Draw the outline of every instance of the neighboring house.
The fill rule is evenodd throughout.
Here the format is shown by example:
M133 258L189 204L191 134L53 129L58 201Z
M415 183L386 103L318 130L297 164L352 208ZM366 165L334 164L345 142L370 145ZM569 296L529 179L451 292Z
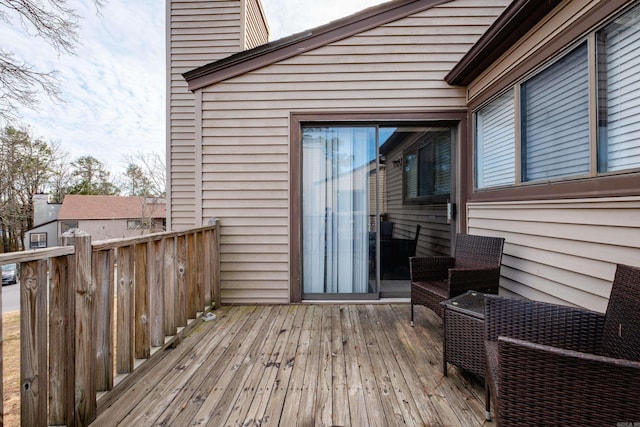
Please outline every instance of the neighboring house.
M70 229L77 228L91 235L92 241L96 241L133 236L137 236L147 233L162 231L166 229L166 203L162 200L150 198L95 195L65 195L58 217L58 230L59 236Z
M201 34L222 33L214 17L220 10L238 15L224 22L242 22L246 1L225 2L226 8L220 8L210 1L168 1L170 91L168 144L170 228L179 229L202 224L212 217L221 219L222 302L283 302L317 298L377 299L406 277L387 277L379 272L382 242L377 232L380 214L393 224L393 239L414 239L416 226L421 225L416 255L449 253L456 231L506 237L502 292L604 310L616 262L640 265L640 144L633 134L637 113L624 118L624 101L640 90L616 62L628 64L631 76L640 75L635 54L639 22L635 10L617 19L618 14L637 2L560 1L398 0L380 5L332 23L206 63L198 63L199 52L218 52L215 39L203 46ZM181 71L193 95L184 95L175 80ZM187 71L181 53L195 68ZM638 101L629 101L634 114ZM563 120L564 110L575 115Z
M37 249L55 246L58 244L57 233L57 220L61 205L60 203L49 203L49 194L35 194L33 201L33 221L34 227L25 233L24 244L24 249Z

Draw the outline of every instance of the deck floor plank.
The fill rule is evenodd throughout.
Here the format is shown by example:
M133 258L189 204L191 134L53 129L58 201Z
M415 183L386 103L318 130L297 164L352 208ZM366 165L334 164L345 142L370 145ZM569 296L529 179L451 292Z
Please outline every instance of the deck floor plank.
M248 354L243 361L243 366L246 366L247 375L243 378L236 374L235 385L228 393L235 390L236 396L232 399L236 403L231 407L231 411L226 418L226 422L222 422L222 414L219 414L216 419L217 425L242 425L255 398L259 399L262 393L259 392L260 382L269 376L274 367L268 364L277 341L278 335L286 318L284 314L286 310L286 306L281 306L276 315L276 319L271 326L255 355L255 359L251 354ZM210 412L205 403L200 411L205 413ZM203 421L209 417L201 417ZM213 418L209 421L213 422Z
M484 400L482 384L469 374L450 365L447 378L442 375L442 324L439 318L424 307L416 307L416 327L409 327L409 308L407 304L343 304L332 304L273 306L225 306L216 311L218 318L210 322L203 322L191 331L176 348L168 349L157 365L131 387L102 405L94 426L188 426L192 425L239 426L389 426L398 425L435 426L492 426L491 422L484 422Z
M270 314L271 310L266 311L259 308L250 314L248 319L234 335L228 346L216 348L213 353L212 364L201 371L199 376L192 376L190 381L185 388L181 399L174 400L159 419L159 424L170 426L185 426L190 424L195 418L199 410L206 399L215 397L224 398L227 384L218 380L227 372L233 371L235 366L247 352L258 333L260 324Z
M341 324L340 311L341 307L336 305L330 306L331 335L330 338L331 345L330 349L331 353L332 373L332 380L329 385L333 402L332 417L332 424L338 426L350 425L350 407L347 386L347 378L345 362L344 345L344 337Z
M299 362L295 359L299 344L304 321L308 311L309 306L295 306L295 318L282 355L280 365L277 372L274 384L274 388L267 402L265 402L266 407L262 413L258 413L255 418L255 423L264 426L275 426L279 425L281 417L284 411L285 400L295 403L294 400L287 392L290 386L290 381L295 364Z
M169 372L159 374L158 384L151 392L143 396L135 411L131 412L122 422L123 425L148 425L158 419L175 398L181 394L193 375L197 375L202 366L206 366L209 358L215 354L214 349L226 346L240 329L249 311L234 310L229 317L219 310L217 314L220 324L219 330L210 329L202 338L198 344L194 343L193 349L188 355L173 363Z

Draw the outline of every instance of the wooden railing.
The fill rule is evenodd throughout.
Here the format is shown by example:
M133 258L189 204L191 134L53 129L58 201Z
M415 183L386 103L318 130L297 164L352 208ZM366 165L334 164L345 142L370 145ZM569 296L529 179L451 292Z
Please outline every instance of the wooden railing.
M178 344L187 327L205 311L220 304L219 227L216 221L213 225L179 232L166 232L92 243L90 236L76 229L62 235L65 246L0 255L0 264L19 263L20 279L20 381L21 425L30 426L63 425L87 425L96 417L99 403L109 400L109 394L135 381L135 373L148 369L157 350ZM0 335L0 357L3 350ZM0 418L5 412L0 405ZM0 377L0 393L2 397L2 382Z

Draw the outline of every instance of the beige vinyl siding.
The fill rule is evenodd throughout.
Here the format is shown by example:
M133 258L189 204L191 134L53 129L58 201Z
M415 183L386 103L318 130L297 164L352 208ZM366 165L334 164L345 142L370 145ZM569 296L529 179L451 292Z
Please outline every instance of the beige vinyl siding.
M222 247L222 298L225 303L261 302L272 303L289 302L289 116L295 112L436 111L466 108L465 89L446 85L443 78L505 6L507 1L464 0L447 4L314 50L202 89L202 153L203 189L202 218L217 217L221 219Z
M418 204L414 205L408 204L403 204L403 175L404 169L402 165L394 166L392 160L402 157L403 153L401 147L388 153L387 157L387 174L386 172L388 201L387 211L390 221L394 222L394 237L401 238L414 238L416 224L420 224L421 228L416 249L416 256L439 255L450 255L451 237L450 226L447 222L447 209L446 204L434 204L428 205Z
M197 181L201 178L195 175L199 169L194 166L199 156L194 141L198 136L195 131L195 120L196 115L194 94L189 90L182 74L195 68L228 56L242 49L241 21L243 2L256 3L260 0L168 0L168 24L169 35L167 56L169 65L168 86L169 103L168 112L168 147L167 151L170 179L169 196L170 204L169 209L170 225L171 229L182 229L195 225L200 219L195 213ZM262 10L259 6L248 18L262 22L264 18L260 14ZM247 28L255 28L255 24L251 23ZM252 39L258 40L258 35L253 35Z
M245 14L246 18L245 22L244 39L244 49L250 49L260 45L265 44L269 41L269 29L260 0L243 0L245 9Z
M640 258L640 197L621 198L610 198L529 202L473 203L468 205L469 233L497 236L506 238L503 261L501 287L505 294L515 294L532 299L580 306L599 311L605 311L616 263L637 265Z
M566 0L559 6L526 35L522 38L498 60L468 86L468 95L470 101L474 99L500 78L521 64L529 57L537 52L547 43L564 30L569 27L593 7L603 2L605 0L590 0L576 1Z

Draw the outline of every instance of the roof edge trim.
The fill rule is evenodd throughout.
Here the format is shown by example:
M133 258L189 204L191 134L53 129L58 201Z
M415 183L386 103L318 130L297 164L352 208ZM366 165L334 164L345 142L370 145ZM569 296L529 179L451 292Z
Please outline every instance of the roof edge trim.
M445 77L445 81L451 85L464 86L468 85L477 77L492 63L508 50L512 45L529 31L559 4L561 0L516 0L511 3L456 65Z
M184 73L183 76L187 82L189 90L193 91L263 67L354 35L439 5L447 3L453 0L405 0L401 1L393 1L372 7L321 26L286 37L257 47L249 50L239 52L226 58L205 65Z

